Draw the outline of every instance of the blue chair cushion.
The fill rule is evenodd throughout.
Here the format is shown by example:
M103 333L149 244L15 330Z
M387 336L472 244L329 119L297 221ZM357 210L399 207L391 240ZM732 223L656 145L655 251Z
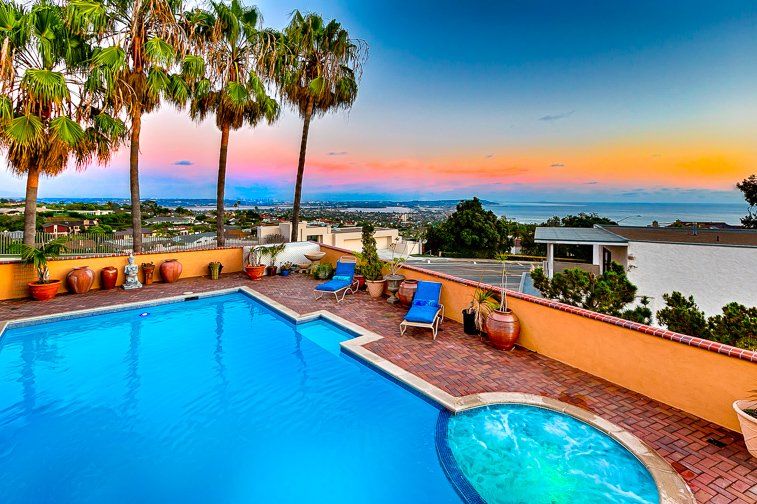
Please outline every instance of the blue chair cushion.
M333 279L327 282L318 285L315 289L321 291L334 292L342 289L349 286L352 282L351 277L334 277Z
M434 321L436 314L441 307L436 302L425 302L421 301L413 304L404 319L409 322L430 324Z

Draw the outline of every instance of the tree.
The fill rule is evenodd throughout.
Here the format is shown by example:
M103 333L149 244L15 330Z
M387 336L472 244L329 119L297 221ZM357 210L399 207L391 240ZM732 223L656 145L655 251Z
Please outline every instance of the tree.
M745 199L749 206L747 215L740 220L745 228L757 229L757 208L757 175L753 174L736 184L737 188L743 193Z
M91 72L92 80L97 79L106 87L110 104L117 110L124 111L130 122L130 194L134 252L142 252L142 225L140 203L139 172L139 147L143 115L155 111L164 97L177 101L188 96L189 90L183 77L169 72L185 53L186 37L177 17L182 11L182 0L77 0L70 3L69 21L81 31L91 31L100 38L102 46L93 54ZM182 59L182 70L198 70L199 63L196 57L189 56Z
M34 4L28 9L16 3L0 1L0 142L0 146L6 150L8 167L15 173L26 176L26 193L24 215L24 245L33 246L35 241L37 196L40 175L54 176L65 170L72 161L78 169L83 169L94 159L103 164L108 161L120 142L125 132L125 125L104 111L102 88L94 84L88 77L86 66L94 51L87 38L72 30L66 22L66 12L63 7L43 1Z
M692 296L686 297L677 290L669 294L663 294L663 299L665 303L665 307L657 311L657 319L660 324L666 326L669 330L680 333L705 338L709 337L707 321L704 312L700 310Z
M360 264L361 272L367 281L377 281L382 279L382 265L377 252L377 246L374 234L374 226L366 222L362 227L362 252L360 256Z
M480 200L475 197L471 200L466 200L459 202L454 212L445 220L428 228L426 236L427 240L426 248L430 253L444 252L465 257L481 257L492 258L503 252L509 252L511 245L508 231L509 227L506 219L500 219L491 211L485 210Z
M725 305L722 309L722 313L709 318L708 321L708 328L712 340L750 350L757 350L757 307L750 308L735 302Z
M268 69L278 82L281 96L291 104L303 119L303 124L292 215L292 242L297 240L303 178L309 129L312 118L324 115L330 111L350 108L357 97L359 79L366 52L364 42L350 38L349 33L335 19L327 23L317 14L303 14L295 10L289 24L282 33L277 46L275 64Z
M270 61L274 52L275 33L259 30L260 14L256 7L242 5L239 0L232 0L230 4L211 2L211 10L195 10L187 15L187 28L194 42L203 53L207 63L206 69L208 80L201 82L191 100L190 113L193 119L200 121L213 114L221 134L217 183L217 203L216 226L217 242L219 246L225 245L224 224L225 209L224 202L227 158L230 130L237 130L244 125L255 126L262 120L272 123L279 115L279 104L267 94L265 85L256 71L263 61Z
M634 301L637 287L628 280L624 269L620 264L612 262L602 275L596 275L578 268L567 269L561 273L555 274L551 280L546 277L542 268L536 268L531 274L535 286L545 297L557 300L561 302L593 311L615 316L623 316L625 307ZM634 313L632 309L627 315L637 316L641 313Z

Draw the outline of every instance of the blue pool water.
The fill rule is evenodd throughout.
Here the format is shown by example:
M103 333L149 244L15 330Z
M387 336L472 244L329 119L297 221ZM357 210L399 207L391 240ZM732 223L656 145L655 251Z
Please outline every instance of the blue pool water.
M4 503L206 502L210 503L359 502L391 503L460 502L438 462L433 436L439 410L367 366L339 352L339 342L352 336L323 320L296 325L246 295L234 294L197 300L9 329L0 342L0 501Z
M469 410L449 418L447 425L447 443L460 471L479 495L489 503L547 504L568 503L596 504L619 503L657 503L659 499L654 481L644 466L627 450L613 439L591 426L559 412L526 405L496 405Z

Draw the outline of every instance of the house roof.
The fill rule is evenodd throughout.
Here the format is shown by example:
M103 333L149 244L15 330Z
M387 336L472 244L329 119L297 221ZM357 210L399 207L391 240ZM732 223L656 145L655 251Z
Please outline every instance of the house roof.
M537 227L535 231L535 242L540 243L571 244L595 244L618 245L623 246L629 241L623 237L599 227L589 228L555 227Z
M601 226L606 230L629 241L671 243L680 243L734 246L757 247L757 230L747 229L706 229L690 227L670 228L623 226Z

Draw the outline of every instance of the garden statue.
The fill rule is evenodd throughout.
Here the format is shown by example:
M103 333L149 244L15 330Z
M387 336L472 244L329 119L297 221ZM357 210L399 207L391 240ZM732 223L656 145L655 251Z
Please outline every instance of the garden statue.
M126 278L125 282L122 287L126 290L142 288L142 284L139 282L138 275L139 267L135 263L135 259L132 253L128 258L128 264L125 266L124 271Z

